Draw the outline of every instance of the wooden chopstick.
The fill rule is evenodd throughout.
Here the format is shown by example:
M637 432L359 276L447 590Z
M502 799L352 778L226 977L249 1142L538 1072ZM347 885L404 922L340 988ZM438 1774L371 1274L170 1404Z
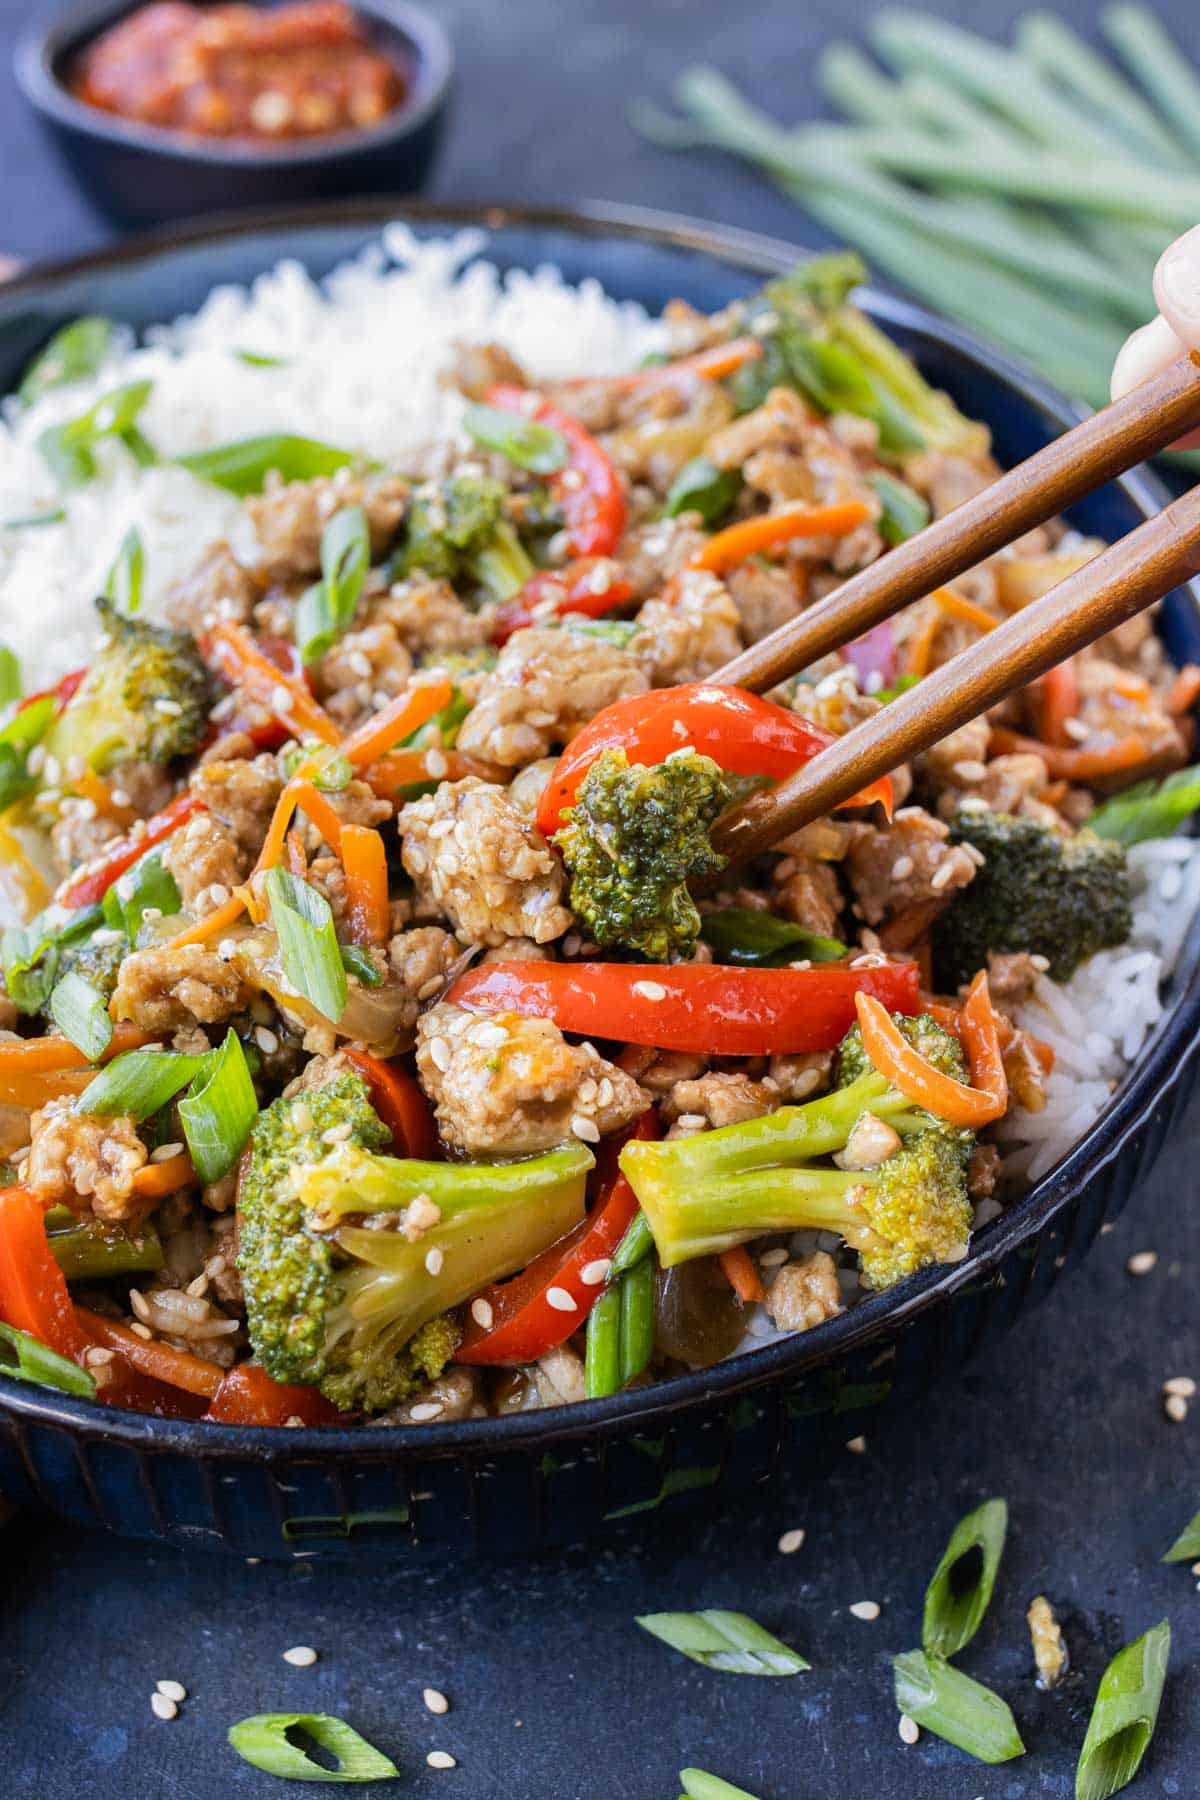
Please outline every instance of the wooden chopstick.
M732 659L711 680L762 692L789 678L980 562L1200 424L1200 354L1192 352L1128 396L1093 415L834 590L832 594Z
M737 863L771 847L787 834L825 814L852 795L1127 620L1200 572L1200 490L1198 486L1122 539L836 741L775 788L755 796L717 822L713 845ZM1180 434L1173 425L1164 442ZM729 680L728 670L715 679Z

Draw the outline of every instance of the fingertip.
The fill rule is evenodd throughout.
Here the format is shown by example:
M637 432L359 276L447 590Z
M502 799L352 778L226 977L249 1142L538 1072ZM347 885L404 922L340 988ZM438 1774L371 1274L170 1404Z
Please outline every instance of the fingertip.
M1163 317L1159 317L1133 332L1119 351L1111 377L1111 397L1116 401L1161 372L1182 355L1187 347Z
M1156 304L1178 339L1188 348L1200 348L1200 225L1182 235L1165 249L1156 266L1153 283Z

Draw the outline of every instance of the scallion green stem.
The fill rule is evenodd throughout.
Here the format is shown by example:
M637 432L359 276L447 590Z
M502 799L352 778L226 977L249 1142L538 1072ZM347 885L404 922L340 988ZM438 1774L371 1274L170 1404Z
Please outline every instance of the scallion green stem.
M757 1800L756 1796L706 1771L696 1768L688 1768L680 1771L680 1780L684 1790L681 1800Z
M646 1370L653 1355L655 1335L655 1300L656 1268L655 1259L647 1257L620 1277L621 1332L620 1347L620 1385L623 1389Z
M695 1612L658 1613L639 1616L636 1622L648 1633L707 1669L756 1676L790 1676L807 1670L812 1666L801 1656L745 1614L717 1609Z
M1155 1729L1169 1658L1171 1635L1169 1622L1165 1619L1116 1654L1102 1678L1077 1768L1075 1800L1106 1800L1123 1789L1135 1778Z
M639 1210L620 1242L611 1262L610 1279L615 1281L616 1277L637 1266L654 1249L654 1239L645 1213Z
M1119 4L1110 7L1100 17L1104 32L1142 84L1149 97L1193 156L1200 155L1200 83L1189 56L1173 41L1157 15L1140 6Z
M249 1764L271 1775L312 1782L361 1782L392 1779L400 1774L394 1764L342 1720L330 1715L317 1713L266 1713L245 1718L229 1728L228 1740L232 1748ZM338 1761L333 1770L316 1762L290 1737L291 1733L304 1734Z
M1007 1505L1002 1499L991 1499L959 1520L926 1590L922 1634L923 1647L929 1655L951 1657L973 1639L990 1601L1007 1531ZM963 1561L979 1551L981 1562L969 1582L963 1579Z
M940 1659L927 1657L923 1651L910 1651L894 1658L895 1700L898 1710L913 1719L917 1724L987 1764L1000 1763L1026 1753L1009 1706L997 1693L968 1677Z
M1089 116L1105 121L1111 132L1120 136L1135 154L1168 167L1186 166L1188 160L1178 140L1173 137L1141 95L1116 72L1112 65L1057 16L1049 13L1028 13L1016 21L1015 42L1018 50L1049 85L1066 91Z
M77 1364L62 1356L25 1331L0 1322L0 1372L14 1379L49 1387L81 1398L94 1398L96 1390L93 1377Z
M1200 1512L1198 1512L1175 1540L1162 1560L1170 1564L1200 1560Z

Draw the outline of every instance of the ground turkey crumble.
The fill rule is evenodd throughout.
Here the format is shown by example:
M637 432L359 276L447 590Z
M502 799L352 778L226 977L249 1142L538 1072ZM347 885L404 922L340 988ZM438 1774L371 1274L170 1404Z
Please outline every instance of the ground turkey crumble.
M186 1025L221 1023L250 1003L250 991L235 968L204 946L195 944L133 952L122 961L112 1004L113 1018L129 1021L150 1032L167 1032Z
M459 731L458 749L507 769L516 769L563 745L598 712L615 701L644 690L648 683L636 657L624 648L564 630L533 628L516 632L501 652L495 668L478 679L474 705Z
M562 901L564 878L562 865L539 832L517 812L502 789L470 776L456 783L443 783L435 793L405 806L397 817L404 867L416 885L418 911L425 916L448 918L462 942L495 946L512 937L528 937L540 944L559 938L573 921Z
M95 1217L114 1224L138 1217L148 1209L133 1194L133 1178L147 1160L147 1152L132 1119L121 1117L96 1117L76 1112L71 1098L53 1100L32 1115L30 1151L25 1176L27 1184L40 1197L90 1199Z

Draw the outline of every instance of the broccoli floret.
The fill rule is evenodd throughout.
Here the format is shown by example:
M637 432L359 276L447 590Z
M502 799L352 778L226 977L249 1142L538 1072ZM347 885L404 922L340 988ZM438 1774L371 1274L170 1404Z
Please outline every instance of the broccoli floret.
M502 601L515 595L535 571L504 511L506 492L501 482L478 475L458 475L441 484L427 484L417 489L411 499L404 542L393 561L392 574L404 576L418 570L460 585L465 581L483 587L490 598Z
M64 766L75 756L98 771L128 760L148 760L160 763L195 752L203 740L214 695L211 680L192 635L123 615L105 598L95 601L105 632L93 667L46 735L45 748Z
M969 886L960 889L933 929L934 976L938 987L952 992L986 965L988 952L1031 952L1045 957L1054 980L1067 981L1081 962L1099 950L1126 942L1132 928L1132 884L1122 846L1086 831L1066 838L1032 820L984 811L958 814L951 826L951 841L977 848L985 859Z
M729 786L717 763L689 749L675 754L659 766L630 765L623 750L608 749L592 765L555 839L571 874L570 904L599 946L637 950L653 961L664 961L674 952L688 955L700 932L701 919L686 882L722 868L726 859L714 852L708 835L713 822L729 802Z
M485 1166L421 1162L378 1154L389 1135L374 1113L361 1077L346 1073L313 1091L277 1100L258 1117L240 1179L238 1265L243 1278L250 1338L259 1361L276 1380L315 1386L344 1410L378 1411L399 1403L446 1365L461 1336L454 1309L482 1287L515 1272L580 1221L591 1154L581 1144L518 1164ZM405 1236L403 1211L423 1195L440 1213L430 1230ZM441 1267L432 1270L432 1250L441 1251Z
M913 1104L865 1059L857 1030L842 1044L842 1086L817 1100L697 1136L654 1143L631 1141L621 1153L621 1166L646 1213L663 1267L722 1251L766 1233L811 1229L836 1231L858 1255L864 1275L874 1287L883 1288L931 1263L960 1261L966 1252L973 1217L965 1179L975 1134L950 1127ZM900 1147L873 1169L843 1169L820 1161L844 1150L856 1125L867 1114L887 1123L901 1138ZM906 1032L943 1071L962 1079L965 1072L958 1046L931 1018L905 1022Z
M49 984L46 1001L40 1011L48 1029L55 1032L58 1028L49 1009L49 992L69 973L77 974L99 992L105 1000L110 1000L116 987L121 963L130 952L130 945L124 937L110 943L102 932L98 943L94 937L55 948L50 952Z

